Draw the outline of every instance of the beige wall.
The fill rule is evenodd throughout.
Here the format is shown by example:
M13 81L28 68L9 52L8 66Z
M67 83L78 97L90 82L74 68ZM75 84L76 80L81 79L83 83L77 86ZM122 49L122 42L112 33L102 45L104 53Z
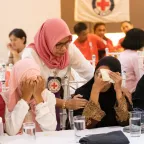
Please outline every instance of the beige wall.
M74 18L74 0L61 0L61 5L59 0L41 0L43 1L37 0L1 0L0 11L0 59L4 57L5 59L7 56L7 51L6 44L9 42L8 35L11 30L15 28L21 28L25 30L28 36L28 43L33 41L33 38L36 32L40 26L47 18L58 17L62 16L62 18L66 21L70 28L73 33L73 27L75 23ZM143 18L144 12L144 1L142 0L130 0L130 14L131 20L135 27L139 27L144 28L144 22ZM115 32L120 31L120 25L119 23L115 23L113 24L107 24L108 32ZM90 23L87 24L91 29L93 25Z
M6 44L9 42L8 35L11 30L15 28L21 28L25 31L26 31L28 38L28 43L33 41L33 38L40 26L47 18L58 17L60 18L61 14L60 7L60 0L0 0L1 1L0 8L0 59L2 58L6 58L7 56L7 51Z
M144 28L144 22L143 18L144 14L144 0L129 0L130 2L130 17L131 21L134 25L136 27ZM62 18L66 21L69 26L71 30L72 33L73 31L73 27L76 22L74 20L74 1L76 0L61 0L61 12ZM109 23L108 25L107 23L107 28L108 32L116 32L120 31L120 23ZM88 24L91 29L93 26L93 24L89 23Z

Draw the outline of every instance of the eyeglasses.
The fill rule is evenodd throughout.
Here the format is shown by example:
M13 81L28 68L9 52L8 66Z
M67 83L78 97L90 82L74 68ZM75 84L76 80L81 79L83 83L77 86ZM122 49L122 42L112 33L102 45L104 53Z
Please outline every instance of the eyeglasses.
M56 49L60 50L61 49L62 49L64 45L67 49L70 43L70 41L65 41L67 42L61 43L56 44Z

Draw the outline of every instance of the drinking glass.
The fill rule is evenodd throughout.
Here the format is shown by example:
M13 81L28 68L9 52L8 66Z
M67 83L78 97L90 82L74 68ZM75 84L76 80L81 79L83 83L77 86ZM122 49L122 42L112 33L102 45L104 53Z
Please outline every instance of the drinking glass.
M35 123L33 122L25 122L27 123L23 123L23 135L27 137L30 141L35 141L36 137L35 133L36 133L35 127Z
M75 136L77 137L81 137L85 136L85 131L84 133L85 127L85 116L80 116L82 115L78 116L75 116L74 119L74 126Z
M130 112L130 135L133 137L140 137L141 133L141 112L140 112L132 111L134 112Z
M144 129L144 112L142 110L141 113L141 128Z

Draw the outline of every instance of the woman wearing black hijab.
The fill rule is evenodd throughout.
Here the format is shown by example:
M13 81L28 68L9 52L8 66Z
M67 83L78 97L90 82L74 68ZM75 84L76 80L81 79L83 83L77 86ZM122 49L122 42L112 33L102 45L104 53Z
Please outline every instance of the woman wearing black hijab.
M74 95L81 94L86 100L87 98L88 102L84 109L81 109L74 111L74 115L84 115L86 118L86 127L89 128L93 128L111 126L116 126L118 125L123 126L128 125L129 119L128 108L130 105L123 95L121 89L121 87L122 79L120 75L121 71L121 67L120 63L116 58L109 56L101 59L98 63L95 70L95 74L93 78L87 83L83 86L77 89ZM107 82L103 81L100 73L100 69L108 69L110 70L109 74L110 78L114 81L114 84Z

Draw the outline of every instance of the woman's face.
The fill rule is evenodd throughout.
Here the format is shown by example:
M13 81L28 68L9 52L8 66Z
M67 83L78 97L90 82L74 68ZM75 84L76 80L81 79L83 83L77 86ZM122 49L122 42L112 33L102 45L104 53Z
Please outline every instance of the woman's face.
M99 37L104 38L106 31L106 27L103 25L101 25L97 27L94 33L99 36Z
M105 69L110 70L108 66L101 66L96 70L95 75L96 78L100 72L100 69ZM101 92L105 92L110 88L112 84L110 83L108 83L102 90Z
M70 37L70 36L67 37L58 42L55 46L53 50L53 54L57 57L61 57L62 56L67 52L70 42L71 42Z
M24 36L23 38L19 38L13 35L12 35L8 38L10 38L11 44L13 49L19 51L25 47L24 40L25 42L25 40Z
M122 32L126 33L131 29L133 28L133 25L127 22L124 22L121 26L121 28Z

